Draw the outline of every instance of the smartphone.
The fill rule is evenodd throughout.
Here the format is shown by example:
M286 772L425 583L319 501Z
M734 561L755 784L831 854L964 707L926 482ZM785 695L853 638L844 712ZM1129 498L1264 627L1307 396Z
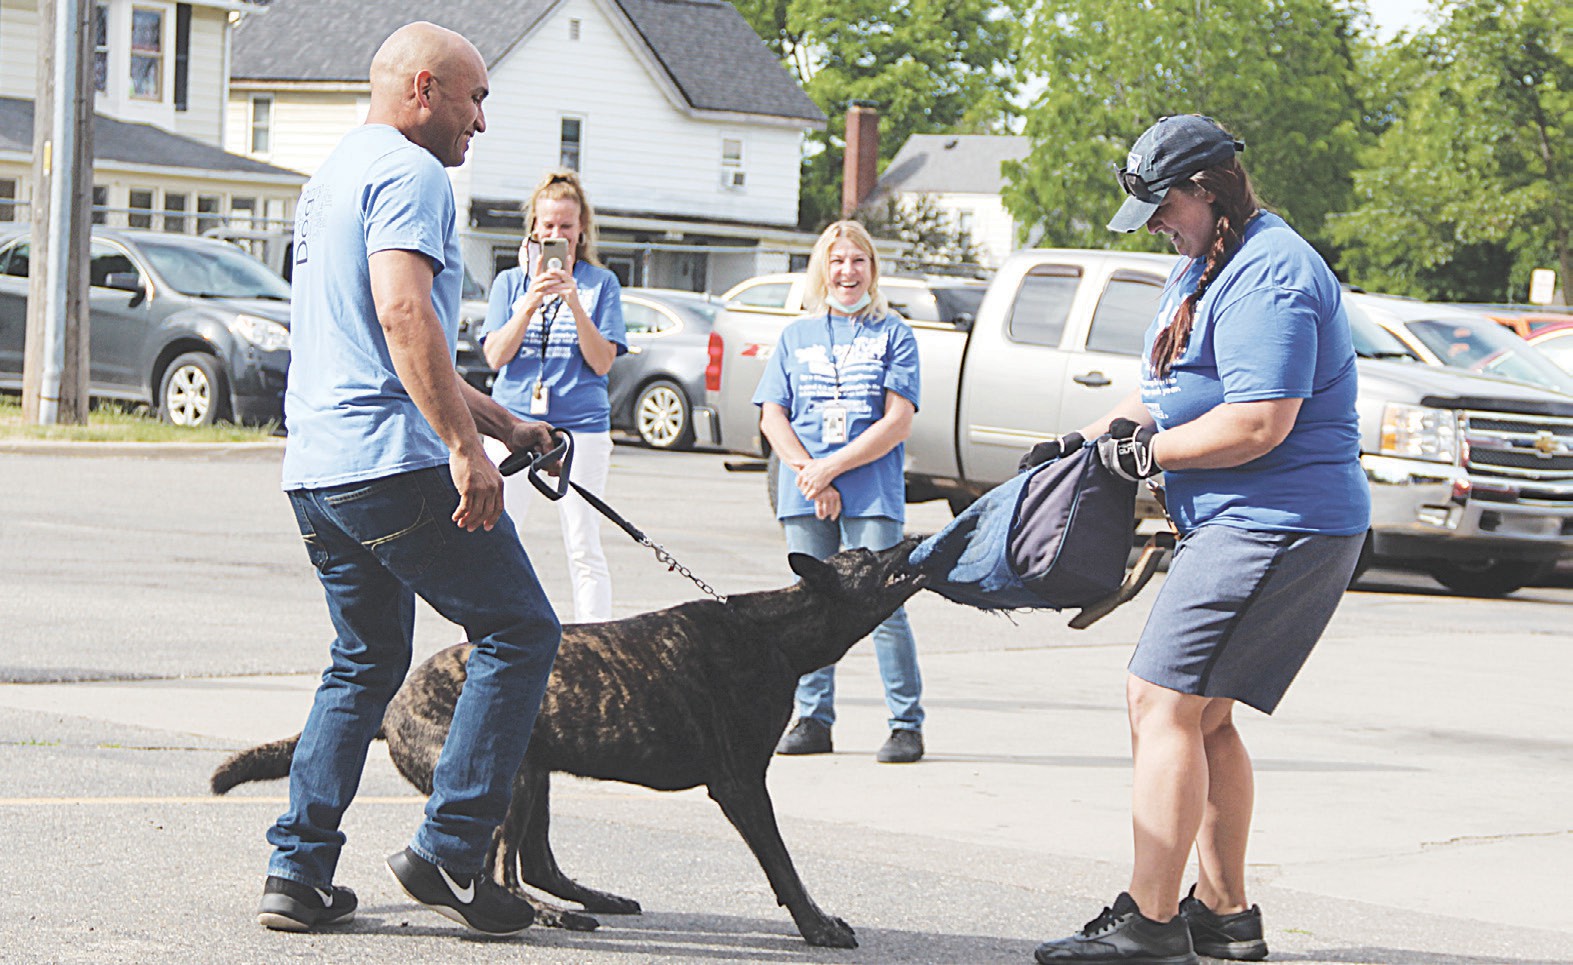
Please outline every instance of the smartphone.
M561 270L566 266L568 257L568 243L566 239L560 238L549 238L541 241L541 258L540 263L543 271Z

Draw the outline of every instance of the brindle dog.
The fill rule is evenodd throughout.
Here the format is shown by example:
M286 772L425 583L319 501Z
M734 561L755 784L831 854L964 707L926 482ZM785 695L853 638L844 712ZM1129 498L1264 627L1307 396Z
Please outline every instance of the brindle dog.
M857 947L852 927L817 907L800 881L780 835L765 780L774 748L792 715L795 683L802 674L834 663L923 586L925 577L905 564L918 539L910 538L887 551L847 550L823 562L795 553L789 563L802 580L789 588L732 596L727 603L697 601L617 621L567 626L527 753L514 782L509 812L494 837L487 865L496 880L529 898L538 910L538 923L586 930L597 926L594 919L535 899L521 890L521 883L580 904L590 912L638 913L639 903L581 885L560 871L549 844L549 773L556 771L670 791L704 785L759 860L781 905L788 909L804 938L813 946ZM431 779L465 675L468 643L439 651L411 674L389 705L381 730L398 771L424 793L431 793ZM286 777L298 736L243 751L226 760L212 775L212 789L220 795L239 783Z

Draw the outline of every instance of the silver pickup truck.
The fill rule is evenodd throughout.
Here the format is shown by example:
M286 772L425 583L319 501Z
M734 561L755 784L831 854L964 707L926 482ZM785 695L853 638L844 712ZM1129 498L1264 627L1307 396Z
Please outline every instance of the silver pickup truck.
M1537 388L1423 365L1388 333L1363 318L1351 317L1359 360L1362 461L1373 492L1373 519L1362 567L1376 561L1419 567L1456 592L1480 595L1506 594L1530 582L1558 559L1573 555L1573 398ZM922 364L923 399L905 452L909 502L946 497L957 508L1014 474L1019 456L1034 442L1085 425L1138 386L1141 342L1176 256L1083 250L1032 250L1015 253L999 268L974 319L951 325L914 324ZM792 312L762 313L734 301L719 315L712 340L708 405L714 414L712 442L734 451L764 455L751 396L770 348ZM1143 516L1157 515L1149 502L1138 509Z

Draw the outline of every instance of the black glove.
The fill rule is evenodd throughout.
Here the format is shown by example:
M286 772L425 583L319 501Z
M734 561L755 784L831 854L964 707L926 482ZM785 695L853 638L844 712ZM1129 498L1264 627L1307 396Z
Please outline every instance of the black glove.
M1018 462L1018 471L1025 471L1047 462L1055 460L1068 453L1075 452L1083 446L1084 440L1080 433L1072 432L1058 439L1036 443Z
M1108 433L1101 437L1096 443L1099 459L1111 472L1120 477L1132 481L1137 481L1156 475L1162 471L1152 453L1152 442L1157 432L1153 428L1139 425L1131 420L1121 418L1111 422Z

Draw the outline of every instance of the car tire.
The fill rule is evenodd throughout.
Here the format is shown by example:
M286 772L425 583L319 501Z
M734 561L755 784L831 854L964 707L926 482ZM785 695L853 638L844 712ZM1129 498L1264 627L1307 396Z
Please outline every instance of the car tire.
M632 413L635 432L644 443L651 448L666 450L692 448L695 439L691 404L680 386L668 380L661 379L652 382L642 388L635 399Z
M204 352L189 352L176 357L166 368L160 381L158 399L158 411L164 422L184 426L207 426L229 418L227 381L217 357Z
M1533 582L1545 573L1548 564L1539 561L1500 560L1487 559L1476 561L1434 561L1429 568L1430 575L1445 587L1462 595L1480 597L1495 597L1507 595Z

